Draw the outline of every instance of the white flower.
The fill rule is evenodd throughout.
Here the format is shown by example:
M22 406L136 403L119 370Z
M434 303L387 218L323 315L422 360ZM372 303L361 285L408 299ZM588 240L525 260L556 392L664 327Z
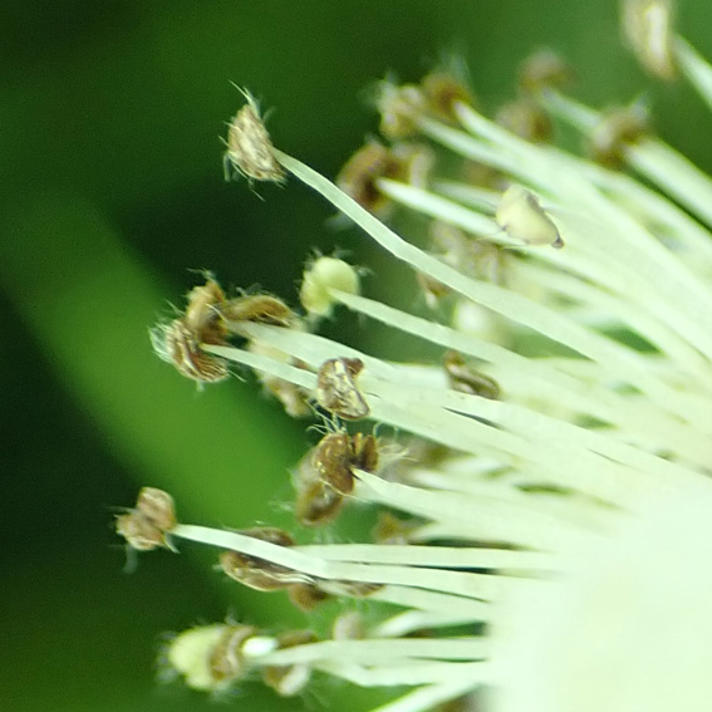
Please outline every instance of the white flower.
M326 312L337 304L448 351L444 366L388 362L310 333L292 319L230 318L219 299L210 303L210 327L222 337L199 345L199 334L185 334L200 356L245 364L297 395L332 410L335 430L300 465L295 481L299 496L314 508L302 523L313 525L332 519L349 499L386 506L407 515L405 522L384 521L390 543L296 545L286 534L266 528L239 533L179 523L159 535L196 540L232 552L223 568L234 578L262 590L285 588L305 608L327 595L365 597L401 608L349 639L281 641L251 633L235 643L241 669L280 669L281 694L291 694L307 683L309 669L321 670L361 685L412 685L414 690L379 711L415 712L482 689L484 709L500 712L655 712L706 709L712 696L712 481L712 234L712 182L672 148L646 132L639 108L602 116L536 81L536 102L592 139L597 157L626 164L646 182L544 144L531 144L478 114L462 93L440 76L407 93L383 84L389 119L439 147L497 172L488 186L474 186L461 178L406 182L396 160L407 153L382 149L357 182L360 196L373 194L451 226L429 253L395 233L360 204L301 162L272 147L263 128L256 132L276 165L312 187L398 260L410 265L430 291L429 301L445 300L455 316L452 326L359 295L356 281L318 284ZM348 434L338 417L369 418L441 447L413 447L404 457L366 437ZM669 41L680 71L712 101L712 69L679 37ZM471 312L485 313L494 342L467 325L482 324ZM247 349L227 345L227 333L249 340ZM434 632L429 638L408 637L423 628ZM205 670L200 687L211 687Z

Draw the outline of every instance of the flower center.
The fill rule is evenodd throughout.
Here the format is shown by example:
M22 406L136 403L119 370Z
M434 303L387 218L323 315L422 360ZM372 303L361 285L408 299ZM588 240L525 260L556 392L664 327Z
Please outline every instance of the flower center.
M710 501L683 496L650 502L635 519L627 520L621 530L593 550L577 554L575 572L533 597L512 601L504 608L498 638L498 691L493 693L497 712L528 710L554 712L612 712L688 710L707 709L712 695L712 609L709 601L712 590L712 526Z

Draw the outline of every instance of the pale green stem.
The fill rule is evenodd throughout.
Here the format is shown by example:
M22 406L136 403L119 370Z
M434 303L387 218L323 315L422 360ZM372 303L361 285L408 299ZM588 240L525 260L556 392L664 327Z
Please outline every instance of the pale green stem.
M418 127L426 137L462 156L512 175L519 175L516 162L513 157L498 150L494 147L480 141L458 129L446 125L432 119L422 118L418 121Z
M317 380L315 374L270 358L265 357L260 354L255 354L243 349L237 349L233 347L210 344L201 344L201 350L229 360L236 361L255 370L267 372L271 375L289 381L309 391L315 389Z
M707 104L712 110L712 66L684 39L680 36L676 37L673 45L676 58L680 67L690 82L696 89Z
M657 309L667 316L668 324L704 353L712 354L712 336L709 332L709 314L712 310L712 292L707 285L697 280L681 263L626 212L606 198L578 173L572 171L552 153L547 153L510 134L478 114L465 104L457 103L456 111L463 126L473 133L497 144L505 151L512 151L519 159L519 172L526 174L528 181L554 193L562 204L570 201L569 210L572 216L592 223L591 238L587 243L600 259L618 266L627 273L628 289L624 292L644 305L650 299L658 301ZM712 184L706 176L693 167L698 196L712 213ZM629 153L648 157L644 146L656 146L669 157L674 153L660 142L642 140L629 148ZM596 220L585 215L589 210ZM585 208L582 216L578 206Z
M464 625L489 620L489 615L492 607L488 605L488 610L476 618L449 612L437 612L417 610L405 611L380 622L370 630L370 635L377 637L403 637L414 632L447 626Z
M712 181L689 160L658 139L644 138L634 144L630 144L625 148L624 157L632 167L705 221L708 225L712 225ZM574 125L587 135L598 123L601 117L599 113L557 93L552 92L546 95L546 105L558 116Z
M674 362L669 365L673 368L683 368L685 372L703 384L712 381L712 366L709 361L665 325L630 301L620 296L614 296L589 283L572 277L562 271L545 268L531 262L520 261L511 265L512 281L518 288L529 289L542 288L569 297L580 303L591 306L599 315L608 317L621 325L625 325L649 341Z
M499 461L483 457L464 456L447 458L448 460L439 464L439 471L447 473L465 473L469 476L479 476L488 475L495 473L504 469L504 465Z
M565 121L576 128L582 133L586 135L590 134L596 127L602 119L601 113L576 101L565 95L553 90L548 90L542 95L543 105L557 117Z
M505 584L504 579L490 575L400 566L357 564L335 561L330 561L307 555L292 547L283 547L233 532L192 525L178 524L169 533L175 537L187 539L229 550L239 551L245 554L258 557L306 575L303 580L308 581L312 578L341 581L387 584L416 587L487 600L498 597L504 587L522 585L523 581L511 579Z
M405 393L382 393L388 390L388 382L400 382L398 369L351 349L310 334L257 324L245 323L233 326L252 337L270 344L309 363L315 368L328 358L346 356L360 359L383 380L370 384L371 388L380 398L371 403L372 417L394 424L460 449L469 449L469 444L479 442L474 454L482 450L495 448L497 452L515 454L527 460L539 463L552 477L559 464L562 472L570 479L572 472L562 460L553 458L551 448L536 441L536 434L545 425L539 416L532 414L531 422L522 424L521 429L527 440L517 440L514 436L469 419L464 420L449 410L438 414L439 420L430 417L436 410L408 408ZM254 368L292 381L306 388L314 388L315 380L313 374L260 355L231 347L204 345L205 351L247 364ZM497 418L493 413L484 413L481 408L492 409L492 404L453 392L434 391L429 395L437 401L432 405L443 405L448 408L499 419L510 428L518 420L510 414ZM577 485L600 496L609 497L620 489L615 487L611 490L598 472L600 466L591 463L592 470L585 465L586 456L576 452L581 466L576 469ZM674 467L657 460L645 459L645 467L669 469ZM644 454L630 449L631 457L644 458ZM614 449L619 450L621 444L609 439ZM424 395L416 390L414 394L418 400ZM563 483L571 486L575 483L566 478ZM550 436L557 441L556 432L552 431ZM554 449L559 450L563 445L558 443ZM595 447L603 442L596 440Z
M602 481L607 474L625 476L632 497L635 483L644 488L654 482L658 486L680 486L690 479L693 487L698 479L697 474L685 468L639 450L595 431L588 430L505 401L492 400L452 390L410 386L404 377L396 377L396 381L379 383L372 390L383 398L394 401L401 398L408 403L424 408L441 407L446 410L478 417L497 424L511 433L526 439L526 452L522 452L515 441L503 437L505 430L493 433L476 426L485 442L491 441L498 447L545 466L554 464L554 459L560 457L569 462L577 460L577 468L586 469L587 462ZM639 473L623 471L606 461L611 460L638 469ZM607 465L611 473L604 474ZM595 493L604 496L602 490Z
M378 192L406 207L457 226L479 237L484 237L489 242L509 247L525 247L522 243L509 238L505 232L491 219L437 195L433 192L395 180L382 178L377 181Z
M504 483L499 476L494 482L478 480L464 474L459 476L420 468L408 469L404 483L436 490L443 490L462 493L471 496L496 495L517 502L525 501L527 505L546 515L558 518L563 522L569 522L572 527L595 531L608 531L616 524L620 516L619 510L602 506L600 502L569 493L565 495L526 492L517 487L540 484L539 480L518 470L513 470L505 476ZM419 529L412 532L411 539L423 533ZM508 496L500 495L506 483Z
M576 411L593 415L602 420L650 437L657 444L684 453L689 451L694 460L699 452L705 458L708 452L708 438L657 410L650 408L648 403L633 407L629 398L624 398L593 383L589 375L585 384L550 366L545 361L526 358L497 345L425 319L414 316L373 300L332 290L334 296L351 309L380 321L394 328L443 346L497 364L507 384L525 383L533 394L546 393L548 397ZM588 361L579 361L598 369L597 365Z
M431 187L437 193L447 195L487 215L494 215L497 206L502 196L501 192L466 183L452 180L439 179L434 180Z
M376 600L407 608L440 614L444 612L473 621L485 621L491 618L491 606L486 602L464 597L450 595L422 589L391 585L386 585L369 594L369 600Z
M472 689L479 684L487 683L491 668L485 663L410 662L398 665L380 665L372 669L354 665L349 665L338 662L321 662L315 667L320 670L349 681L362 687L405 685L420 685L429 683L446 682L465 679L469 681L468 689Z
M409 542L435 542L457 540L475 543L485 542L497 545L505 544L510 545L509 538L504 538L497 536L498 532L494 533L488 529L489 521L480 526L479 521L473 521L469 526L459 521L446 521L444 522L430 522L417 528L409 536ZM553 550L555 546L541 547ZM565 536L561 539L565 542Z
M683 251L695 257L687 266L694 269L701 267L700 260L706 265L712 264L712 240L709 232L676 205L658 193L623 173L607 169L596 164L550 146L547 151L556 155L557 159L565 162L575 171L579 172L609 195L616 198L640 215L642 219L658 223L672 232L675 238L682 246Z
M616 440L505 402L489 400L450 390L429 388L416 383L411 386L402 370L349 348L347 356L360 358L368 368L359 380L365 392L378 396L371 404L372 417L422 433L433 415L438 419L438 432L429 433L441 442L461 447L460 443L476 443L518 456L538 465L556 481L622 504L635 501L636 489L648 487L652 475L661 478L660 486L676 489L682 486L696 487L697 475L681 467L628 446ZM257 340L263 340L317 368L326 359L339 355L340 346L320 337L301 332L256 324L244 324L240 329ZM499 423L511 432L496 429L470 418L462 418L458 413L476 416ZM638 469L638 473L620 470L611 458ZM567 463L577 460L577 468L571 469ZM620 486L621 476L625 476L625 489ZM227 348L219 352L229 358Z
M328 545L312 545L296 547L300 551L325 559L342 561L363 562L374 564L394 564L414 566L458 568L480 568L503 569L511 571L551 571L557 567L558 558L539 552L476 548L411 546L378 544L330 544Z
M380 663L399 658L418 658L455 661L460 660L476 660L488 657L490 650L489 640L482 637L449 637L445 639L387 639L369 638L354 640L330 640L296 646L275 651L255 657L255 661L260 665L290 665L332 660L347 662L370 664Z
M391 702L374 709L372 712L425 712L433 709L440 703L467 694L480 685L479 681L464 680L459 680L422 687Z
M630 304L632 298L636 299L639 309L644 308L658 321L661 317L661 312L667 316L668 328L678 329L681 315L680 310L672 310L656 289L640 283L641 292L630 292L630 269L621 269L621 260L611 261L599 250L592 254L580 249L597 242L587 235L582 242L576 241L563 253L537 248L519 247L518 252L590 278L595 282L615 290ZM593 164L581 161L573 168L585 173L604 188L615 191L628 201L633 200L638 203L640 212L648 219L659 219L666 222L677 238L682 237L685 241L685 248L689 253L685 269L704 273L698 276L709 277L703 264L708 263L712 272L712 236L673 205L656 194L631 180L627 184L622 180L625 176L602 171L597 173ZM482 200L480 190L462 183L442 181L436 185L444 194L481 210ZM468 230L470 213L457 206L438 198L438 202L429 204L433 209L429 214ZM420 209L414 192L411 196L401 191L392 195L396 199L405 197L409 206L416 210ZM576 160L572 155L568 160L572 164ZM579 246L578 253L569 248ZM612 186L614 177L621 179ZM510 280L514 286L518 286L517 280Z
M590 249L575 251L578 241L568 244L565 254L539 247L531 248L511 240L498 227L494 221L429 191L392 180L381 179L378 183L379 189L387 196L403 205L454 225L496 244L519 248L518 251L540 260L574 271L599 283L609 286L625 297L627 303L631 305L631 295L636 298L639 305L646 308L650 316L639 321L638 326L649 325L655 332L656 321L665 315L673 330L679 329L686 312L669 304L669 300L656 288L650 288L650 283L637 279L637 290L631 291L631 274L629 269L622 269L620 260L611 261L599 250L592 254ZM696 323L687 328L687 332L698 336L700 331ZM589 239L581 240L581 248L596 243ZM667 341L662 341L661 347L663 351L668 352ZM700 360L700 354L694 350L696 361ZM647 331L640 334L652 340ZM689 356L692 349L688 346L685 353ZM514 286L518 286L517 280L510 280ZM709 376L709 361L705 367ZM570 233L566 231L565 238L569 239ZM678 353L673 346L672 355ZM712 353L712 338L709 346ZM547 282L541 282L542 286L547 286ZM598 228L596 235L601 234Z
M470 540L500 541L547 551L565 551L572 542L589 541L594 534L575 529L567 522L532 510L528 504L501 500L494 496L481 496L469 498L460 493L444 491L435 491L387 481L364 471L358 471L357 496L434 520L461 526L466 532L470 526Z
M616 292L647 312L705 355L712 354L712 338L705 328L712 308L712 291L686 268L680 259L656 241L624 210L611 201L601 197L602 203L600 209L609 213L607 222L600 222L588 219L569 208L552 208L552 215L570 225L575 225L582 240L577 244L581 256L589 256L587 261L572 262L573 268L603 285L609 286ZM639 237L648 244L635 244L634 236Z
M625 154L632 167L695 214L709 226L712 226L712 180L684 156L659 140L645 139L629 147Z
M275 149L275 157L289 171L320 193L338 209L351 218L387 250L416 269L429 275L475 302L482 304L510 319L523 324L605 365L618 375L650 395L651 399L682 417L690 416L689 404L679 394L648 374L643 356L588 330L571 323L557 312L494 285L474 281L403 240L325 178L301 162Z

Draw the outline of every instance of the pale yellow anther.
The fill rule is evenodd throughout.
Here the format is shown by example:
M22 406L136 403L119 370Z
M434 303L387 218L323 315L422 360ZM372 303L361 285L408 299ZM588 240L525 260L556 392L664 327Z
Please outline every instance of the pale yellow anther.
M673 23L674 7L671 0L622 0L622 28L627 40L638 59L647 71L661 79L670 80L675 78L676 70L672 47L674 34Z
M503 194L497 207L495 218L497 223L510 237L532 245L543 245L548 244L554 247L559 248L563 246L563 242L555 225L542 208L534 195L520 185L512 184Z
M304 273L300 294L300 300L306 311L310 314L318 316L329 316L335 302L329 290L333 289L352 294L359 294L359 277L355 268L344 261L336 258L323 256L316 259L308 266Z
M192 628L179 634L170 644L167 651L167 659L171 666L184 677L186 685L194 689L203 690L213 690L217 687L211 664L211 655L229 626L220 624Z

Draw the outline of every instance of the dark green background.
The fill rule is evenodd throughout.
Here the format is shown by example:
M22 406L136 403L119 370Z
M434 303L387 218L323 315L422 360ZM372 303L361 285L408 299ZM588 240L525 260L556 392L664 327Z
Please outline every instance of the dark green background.
M111 528L112 507L131 504L140 485L153 484L173 491L183 520L238 527L261 521L289 523L287 468L298 459L310 441L303 424L290 422L277 406L260 397L253 383L233 381L200 392L151 355L146 331L197 280L186 268L212 268L226 287L260 284L293 302L302 263L310 247L350 249L356 262L383 264L356 231L335 232L325 224L331 209L293 180L284 188L258 187L262 202L242 183L223 183L219 134L242 100L229 81L248 87L272 112L268 126L278 145L331 176L377 123L362 100L364 87L391 68L405 79L418 79L444 51L459 51L467 57L476 89L486 110L511 97L516 63L537 45L549 44L563 51L577 68L579 96L597 105L630 99L640 89L651 89L659 131L709 169L712 163L709 123L702 105L685 86L658 87L646 80L619 43L614 2L493 0L233 0L229 2L64 1L33 4L5 0L2 19L0 110L0 355L2 370L3 493L1 518L0 705L6 710L173 712L214 708L206 697L156 683L154 661L162 632L232 616L269 627L277 621L303 626L310 622L287 607L281 595L253 595L212 571L213 554L188 546L180 557L161 552L142 556L133 576L122 573L125 555ZM340 686L322 681L304 698L285 702L249 683L229 702L235 710L330 709L360 709L365 705ZM681 27L708 57L712 35L708 0L681 2ZM365 290L384 295L393 285L372 277Z

